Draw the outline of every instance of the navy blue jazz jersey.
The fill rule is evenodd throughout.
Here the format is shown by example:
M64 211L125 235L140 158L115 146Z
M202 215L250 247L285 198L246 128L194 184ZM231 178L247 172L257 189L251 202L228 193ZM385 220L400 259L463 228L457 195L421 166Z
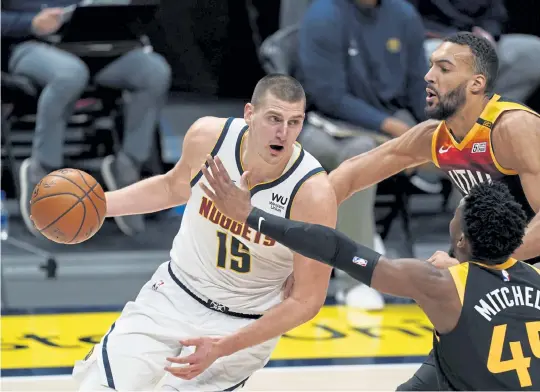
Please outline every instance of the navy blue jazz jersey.
M514 259L510 259L503 264L489 267L478 263L463 263L450 268L458 292L463 306L460 318L455 329L449 333L442 335L434 334L434 349L440 388L453 390L540 390L540 271L532 266Z

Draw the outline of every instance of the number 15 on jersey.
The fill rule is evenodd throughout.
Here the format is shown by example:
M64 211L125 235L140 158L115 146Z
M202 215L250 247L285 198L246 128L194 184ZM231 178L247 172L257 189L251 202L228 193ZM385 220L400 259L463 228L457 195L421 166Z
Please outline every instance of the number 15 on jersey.
M249 273L251 269L251 257L249 248L235 237L225 232L218 231L217 234L218 243L217 262L217 268L229 269L238 273Z

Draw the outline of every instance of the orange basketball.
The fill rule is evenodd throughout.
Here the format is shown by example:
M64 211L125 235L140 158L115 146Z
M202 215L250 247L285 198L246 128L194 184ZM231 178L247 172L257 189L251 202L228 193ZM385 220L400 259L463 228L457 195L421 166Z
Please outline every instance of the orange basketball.
M106 201L104 191L98 182L89 174L76 169L62 169L52 172L43 178L34 189L30 203L31 216L35 226L45 237L55 242L65 244L76 244L88 240L100 229L104 221L106 213Z

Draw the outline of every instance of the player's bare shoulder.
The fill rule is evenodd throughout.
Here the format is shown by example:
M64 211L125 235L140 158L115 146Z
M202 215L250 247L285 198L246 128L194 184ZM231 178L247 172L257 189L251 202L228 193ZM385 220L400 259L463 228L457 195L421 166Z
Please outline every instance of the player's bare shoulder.
M189 185L189 181L204 163L207 155L211 153L219 138L226 123L227 119L214 117L202 117L193 123L187 132L183 140L182 153L180 160L166 175L172 187L179 193L185 193L182 187Z
M329 180L328 175L324 172L320 172L307 180L303 183L293 201L291 212L291 219L298 220L326 225L331 227L335 227L337 211L337 202L333 187Z
M209 116L199 118L199 119L194 122L186 134L184 140L184 146L189 148L188 152L196 152L208 150L205 155L210 152L218 140L226 123L227 119Z
M183 143L183 154L182 158L187 160L189 165L193 168L197 168L204 163L208 154L210 154L220 137L227 121L227 118L222 118L207 116L200 118L194 122L186 134Z
M522 110L514 110L503 113L495 124L491 134L493 149L497 159L502 166L508 169L518 170L522 168L528 167L533 164L540 167L540 161L538 151L540 148L540 115Z
M501 114L493 129L494 129L493 135L498 135L502 138L511 138L516 136L520 138L531 137L536 137L540 138L540 115L523 110L511 110Z

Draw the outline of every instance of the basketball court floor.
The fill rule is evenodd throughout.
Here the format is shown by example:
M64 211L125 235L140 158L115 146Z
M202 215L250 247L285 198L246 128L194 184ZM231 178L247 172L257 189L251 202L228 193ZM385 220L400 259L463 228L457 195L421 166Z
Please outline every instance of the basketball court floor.
M246 385L246 390L269 391L330 391L393 390L414 373L431 347L432 331L431 324L416 305L388 305L383 311L369 312L338 305L328 305L323 308L316 318L282 337L267 367L253 376ZM118 315L119 311L83 311L69 313L15 314L2 317L1 391L74 391L74 386L69 376L72 364L87 354L94 342L98 341Z

